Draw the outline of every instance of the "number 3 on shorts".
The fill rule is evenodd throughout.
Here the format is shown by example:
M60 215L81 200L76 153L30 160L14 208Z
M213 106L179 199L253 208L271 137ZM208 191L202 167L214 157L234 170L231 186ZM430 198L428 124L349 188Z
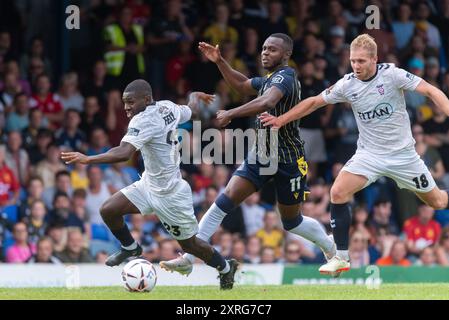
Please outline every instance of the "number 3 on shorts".
M429 183L429 182L426 177L425 174L420 175L422 176L416 177L412 179L415 184L417 189L426 188L428 187Z
M171 226L164 222L163 223L163 224L167 231L171 233L174 236L180 236L180 232L181 233L179 229L181 227L174 225Z

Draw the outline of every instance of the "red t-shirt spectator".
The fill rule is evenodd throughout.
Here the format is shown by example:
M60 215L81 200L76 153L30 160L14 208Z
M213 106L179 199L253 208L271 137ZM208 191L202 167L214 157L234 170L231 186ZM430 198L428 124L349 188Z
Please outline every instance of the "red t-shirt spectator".
M8 194L12 191L13 192L17 192L20 190L20 186L16 177L11 169L5 165L1 166L0 164L0 206L3 206L7 204L10 199L10 195Z
M58 99L57 99L53 93L48 93L46 97L42 100L38 95L34 94L33 94L31 98L30 105L33 108L38 108L45 114L59 113L62 109L62 106Z
M416 244L422 242L424 247L435 244L438 240L440 236L441 232L441 227L439 223L434 220L430 220L427 224L422 224L419 220L418 216L415 216L405 221L404 226L404 231L406 235L408 240L412 240Z

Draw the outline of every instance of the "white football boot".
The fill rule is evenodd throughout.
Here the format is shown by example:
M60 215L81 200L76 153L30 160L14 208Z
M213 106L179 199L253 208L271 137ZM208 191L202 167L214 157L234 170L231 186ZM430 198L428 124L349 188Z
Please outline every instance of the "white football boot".
M349 271L350 269L350 262L343 259L335 255L334 257L330 259L327 263L323 265L319 268L319 272L322 274L327 274L332 276L335 277L339 276L342 272ZM339 274L337 276L337 273L341 273Z
M175 271L181 274L181 275L185 275L187 276L192 272L193 266L191 262L187 259L182 256L184 255L179 254L179 257L168 261L161 261L159 264L162 269L172 272Z

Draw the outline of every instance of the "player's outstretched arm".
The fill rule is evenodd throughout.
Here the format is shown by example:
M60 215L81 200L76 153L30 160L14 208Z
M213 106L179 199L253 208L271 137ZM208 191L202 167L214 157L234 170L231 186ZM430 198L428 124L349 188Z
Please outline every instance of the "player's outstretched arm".
M426 81L422 79L416 88L415 91L431 99L435 105L439 108L448 116L449 116L449 100L445 94L438 88L430 84Z
M287 124L292 121L303 118L304 117L321 107L327 105L321 95L316 96L307 98L296 105L290 110L286 113L278 117L276 117L268 113L262 113L259 117L264 126L270 126L274 128L279 128Z
M273 86L268 89L264 94L258 97L239 107L229 110L221 110L217 112L217 118L219 125L223 127L230 123L232 119L242 117L253 116L269 110L275 107L278 102L282 99L283 95L282 91L278 87Z
M78 152L61 152L61 159L67 164L77 163L78 162L84 164L89 164L112 163L121 162L129 160L133 154L137 150L132 144L122 141L119 146L112 148L106 152L101 154L92 156L88 156Z
M199 50L211 61L215 63L219 69L225 80L232 88L238 92L243 95L253 95L258 92L253 88L251 84L251 80L241 73L233 69L222 56L219 49L219 45L213 46L205 42L200 42L198 46Z

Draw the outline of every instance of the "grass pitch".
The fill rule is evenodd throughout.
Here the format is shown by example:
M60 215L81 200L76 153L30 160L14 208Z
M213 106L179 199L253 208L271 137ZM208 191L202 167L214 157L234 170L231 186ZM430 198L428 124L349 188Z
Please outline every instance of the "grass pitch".
M0 288L0 299L15 300L23 299L28 300L206 300L317 300L321 299L330 300L449 300L449 283L418 283L416 284L382 284L379 289L370 289L362 285L307 285L303 286L295 285L263 286L236 286L232 291L220 291L218 287L210 286L158 286L151 293L130 293L119 287L83 287L79 289L53 288Z

